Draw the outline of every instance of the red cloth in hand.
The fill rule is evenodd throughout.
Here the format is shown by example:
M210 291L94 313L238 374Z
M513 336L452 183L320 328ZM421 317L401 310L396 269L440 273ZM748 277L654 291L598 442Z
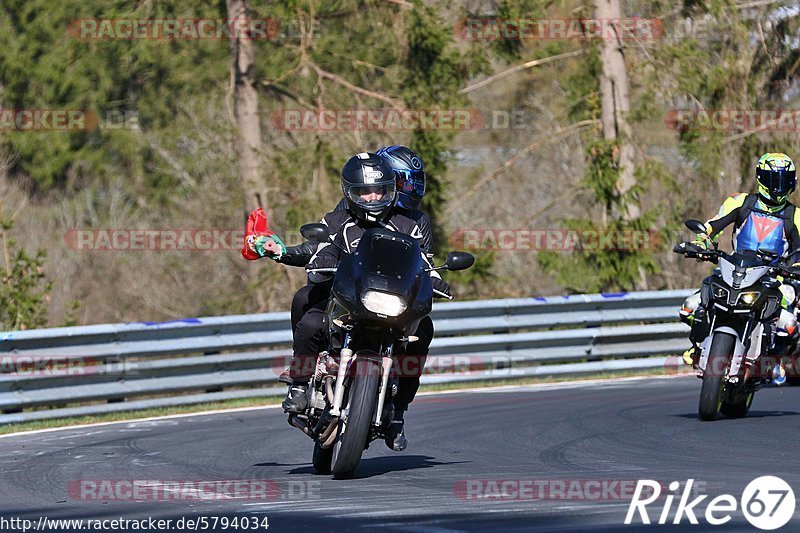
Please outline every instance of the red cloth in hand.
M241 252L242 256L248 260L255 260L261 258L258 254L248 246L248 241L251 237L254 239L259 236L271 236L275 233L269 229L266 215L261 207L250 213L247 220L243 248Z

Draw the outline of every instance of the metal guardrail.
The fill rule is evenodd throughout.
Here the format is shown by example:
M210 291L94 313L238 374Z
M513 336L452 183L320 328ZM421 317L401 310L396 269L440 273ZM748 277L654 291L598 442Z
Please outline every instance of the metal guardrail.
M278 386L277 379L289 361L291 337L288 312L276 313L44 329L0 333L0 412L0 424L210 402L219 400L271 396L285 393L285 386ZM687 328L676 321L677 308L691 290L679 290L540 298L505 299L435 304L432 314L436 331L422 383L443 383L654 368L665 365L665 358L653 356L677 354L686 346Z

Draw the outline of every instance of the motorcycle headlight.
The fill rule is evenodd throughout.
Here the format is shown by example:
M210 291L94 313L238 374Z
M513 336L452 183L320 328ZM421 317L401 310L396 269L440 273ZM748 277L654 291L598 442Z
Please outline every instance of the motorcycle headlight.
M398 316L406 310L407 306L403 299L397 295L389 294L377 291L369 290L361 294L361 301L366 309L377 314L394 317Z
M760 294L759 292L748 292L740 294L738 299L738 303L744 306L751 306L759 298Z
M714 297L720 300L727 300L729 292L728 290L722 287L718 286L714 286L713 291Z

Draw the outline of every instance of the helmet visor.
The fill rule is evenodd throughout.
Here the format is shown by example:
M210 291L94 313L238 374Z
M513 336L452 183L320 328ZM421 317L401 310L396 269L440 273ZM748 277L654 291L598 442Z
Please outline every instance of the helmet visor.
M349 199L357 205L369 211L378 210L382 209L394 201L396 193L396 188L395 183L386 183L378 185L366 185L362 184L354 185L350 185L347 189L346 193Z
M397 187L398 191L407 194L411 197L416 199L420 199L425 195L426 177L424 171L420 170L415 170L395 169L395 175L397 179Z
M758 181L774 195L781 196L791 193L795 189L796 183L796 170L778 170L758 169L757 172Z

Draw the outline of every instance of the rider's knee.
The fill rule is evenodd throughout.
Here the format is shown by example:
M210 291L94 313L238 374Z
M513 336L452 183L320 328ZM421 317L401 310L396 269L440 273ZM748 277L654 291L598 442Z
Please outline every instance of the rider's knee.
M699 307L701 303L701 295L699 291L686 298L679 312L682 319L689 321L693 318L696 311Z
M785 309L781 309L781 312L776 324L778 334L792 335L797 330L797 319L793 313Z

